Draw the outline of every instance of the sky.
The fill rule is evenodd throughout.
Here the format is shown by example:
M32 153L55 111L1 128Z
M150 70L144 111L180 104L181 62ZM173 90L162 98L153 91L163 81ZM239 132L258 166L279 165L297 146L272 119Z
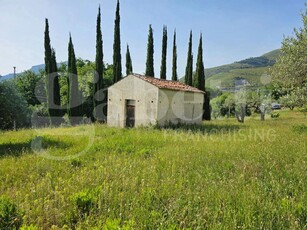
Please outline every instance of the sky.
M167 78L171 79L173 34L175 29L177 33L178 75L183 77L185 69L188 46L189 32L193 30L193 53L196 60L198 45L200 34L203 34L204 63L206 68L232 63L246 58L259 56L274 49L280 48L283 37L293 35L293 29L302 26L301 13L305 8L304 4L307 0L154 0L120 0L121 28L121 49L123 69L123 75L125 71L125 57L127 44L129 44L133 65L133 72L141 74L145 72L148 31L149 24L153 26L155 52L154 57L156 78L160 73L163 24L167 26L168 32L167 67ZM104 61L112 64L114 24L116 4L116 0L10 0L0 0L0 76L13 72L14 65L18 73L31 68L32 65L44 64L44 40L45 18L49 19L49 25L51 44L55 49L58 62L66 61L68 54L67 50L69 35L71 33L74 45L76 56L84 59L95 60L96 19L99 5L101 5Z

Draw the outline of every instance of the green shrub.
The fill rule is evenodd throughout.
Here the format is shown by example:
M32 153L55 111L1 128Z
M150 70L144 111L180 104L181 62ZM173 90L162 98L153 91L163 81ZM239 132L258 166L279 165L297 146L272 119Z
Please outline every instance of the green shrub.
M22 212L18 210L17 206L15 205L11 199L5 196L1 196L0 199L0 229L19 229L22 223L22 216L23 216Z
M277 118L281 115L277 112L272 112L271 114L271 118Z
M91 210L94 206L95 202L94 197L89 191L81 191L83 192L79 192L71 196L70 199L74 207L74 210L76 210L80 217L84 217L84 216L89 214Z
M76 167L77 168L82 166L82 164L81 160L77 159L73 159L72 161L71 159L71 165L72 167Z

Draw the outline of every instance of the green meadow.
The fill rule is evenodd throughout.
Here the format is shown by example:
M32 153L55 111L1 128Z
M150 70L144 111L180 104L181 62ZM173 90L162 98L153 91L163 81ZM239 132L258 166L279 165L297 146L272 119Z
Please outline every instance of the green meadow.
M19 220L24 229L307 229L307 132L306 119L301 112L280 110L280 118L272 119L267 115L266 121L261 121L258 116L249 117L244 124L239 124L233 118L208 122L204 122L202 126L184 126L161 129L154 127L127 129L110 128L104 125L85 125L81 126L10 131L0 133L0 196L13 202L18 209ZM0 201L0 213L8 211L3 209Z

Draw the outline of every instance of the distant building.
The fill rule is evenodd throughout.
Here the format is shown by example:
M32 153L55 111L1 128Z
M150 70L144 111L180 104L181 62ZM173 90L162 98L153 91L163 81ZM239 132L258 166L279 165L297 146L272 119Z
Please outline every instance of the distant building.
M201 123L202 119L204 98L204 92L193 87L189 86L177 81L171 81L158 79L134 74L126 77L108 88L108 114L107 121L109 126L120 127L129 127L155 125L164 126L171 123L174 124L182 123L189 124L194 124Z

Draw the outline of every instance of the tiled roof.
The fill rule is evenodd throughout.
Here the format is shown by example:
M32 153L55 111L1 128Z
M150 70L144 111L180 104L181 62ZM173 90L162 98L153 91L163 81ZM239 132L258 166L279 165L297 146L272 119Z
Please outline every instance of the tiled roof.
M131 75L139 78L161 89L177 90L182 91L192 92L201 93L206 93L194 87L190 86L178 81L173 81L161 79L153 78L154 77L149 77L137 74L135 74Z

